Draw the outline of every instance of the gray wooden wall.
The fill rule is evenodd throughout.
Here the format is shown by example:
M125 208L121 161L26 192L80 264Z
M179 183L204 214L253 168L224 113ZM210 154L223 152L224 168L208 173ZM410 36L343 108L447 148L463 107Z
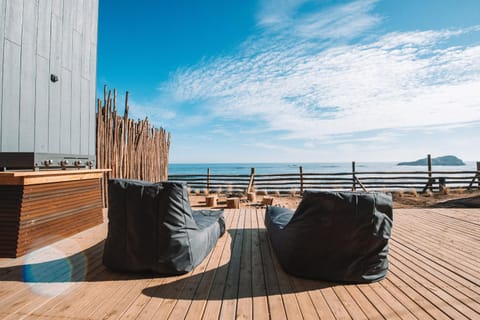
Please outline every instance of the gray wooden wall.
M83 155L95 155L95 101L98 11L98 0L0 0L0 152L29 152ZM50 74L58 75L59 81L54 83L50 81Z

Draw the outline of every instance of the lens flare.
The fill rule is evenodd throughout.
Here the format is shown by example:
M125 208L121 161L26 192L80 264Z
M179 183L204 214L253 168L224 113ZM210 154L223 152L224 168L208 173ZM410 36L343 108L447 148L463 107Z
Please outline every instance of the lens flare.
M83 253L74 249L79 247L72 241L63 240L63 241L31 252L26 255L22 272L23 276L23 281L28 284L34 293L44 296L56 296L67 293L77 282L84 281L87 273L87 259Z

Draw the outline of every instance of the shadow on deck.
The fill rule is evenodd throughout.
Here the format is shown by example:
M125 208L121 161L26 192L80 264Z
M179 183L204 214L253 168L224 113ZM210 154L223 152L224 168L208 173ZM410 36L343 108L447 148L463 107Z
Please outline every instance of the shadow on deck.
M279 265L271 249L266 231L263 226L263 209L226 210L227 233L220 239L211 254L193 271L179 276L161 276L154 274L130 274L114 272L102 266L102 257L106 225L95 227L75 236L17 259L0 259L0 317L15 318L26 317L92 319L107 318L116 319L145 318L150 319L219 318L223 319L239 317L261 319L315 319L319 318L344 319L354 318L365 319L382 318L413 319L480 319L480 209L423 209L395 210L389 274L386 279L377 283L358 285L344 285L296 278L285 273ZM57 284L68 284L68 289L57 292L50 289ZM35 286L42 285L42 291L36 290Z

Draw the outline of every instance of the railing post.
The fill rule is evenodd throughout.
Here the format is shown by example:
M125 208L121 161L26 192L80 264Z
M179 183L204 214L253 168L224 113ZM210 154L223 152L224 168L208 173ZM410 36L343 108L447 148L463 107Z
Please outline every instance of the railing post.
M433 191L432 171L432 164L431 155L429 154L428 153L427 158L428 171L429 181L429 185L430 191Z
M352 191L356 191L356 177L355 170L356 172L355 167L355 161L352 161Z
M303 172L303 167L301 166L299 166L300 178L300 194L303 194L304 189Z
M207 168L207 192L208 194L210 191L210 168Z
M478 161L476 162L477 172L477 189L480 190L480 161Z
M251 168L251 171L249 183L247 189L247 193L251 192L251 190L254 186L255 172L255 168Z
M427 163L428 175L428 179L427 183L422 191L422 193L426 192L428 188L429 189L433 192L433 188L432 173L432 167L431 156L429 153L427 156Z

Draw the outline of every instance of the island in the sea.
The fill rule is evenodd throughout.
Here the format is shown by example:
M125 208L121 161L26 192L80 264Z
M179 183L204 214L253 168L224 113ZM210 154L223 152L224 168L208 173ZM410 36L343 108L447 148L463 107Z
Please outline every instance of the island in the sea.
M464 161L463 161L457 157L452 155L446 155L448 156L444 156L433 158L432 159L432 165L441 166L461 166L465 165ZM415 161L409 162L401 162L397 164L399 165L416 166L427 165L427 158L423 158Z

